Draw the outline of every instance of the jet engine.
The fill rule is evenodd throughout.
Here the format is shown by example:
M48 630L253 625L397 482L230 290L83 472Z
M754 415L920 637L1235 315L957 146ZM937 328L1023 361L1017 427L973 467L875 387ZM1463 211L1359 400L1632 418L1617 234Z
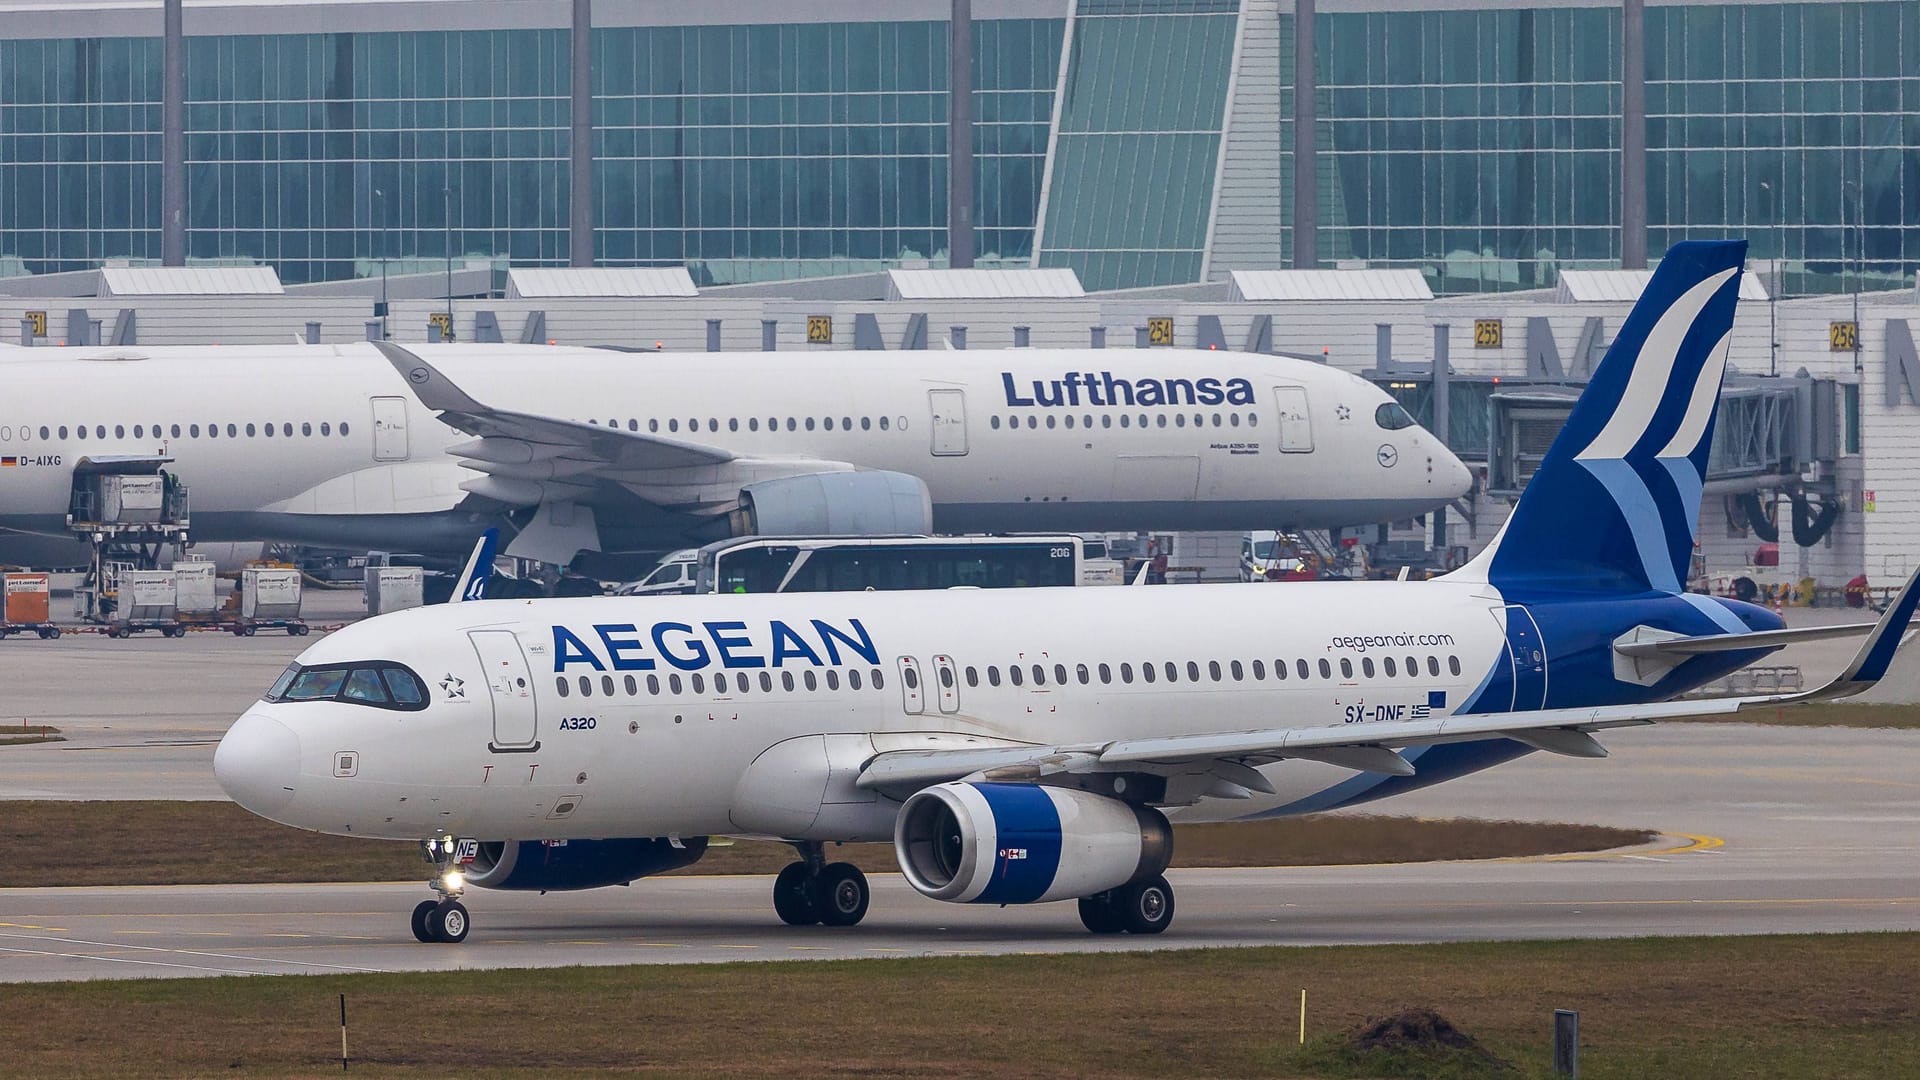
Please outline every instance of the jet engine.
M625 884L633 880L690 865L702 857L707 846L706 837L685 838L678 847L666 838L635 838L602 840L481 842L474 857L461 868L467 885L507 891L573 891Z
M739 506L731 515L730 525L733 535L808 535L833 536L931 533L932 529L931 496L924 482L915 476L892 471L849 471L816 473L753 483L741 488Z
M927 897L957 903L1032 903L1092 896L1163 873L1172 855L1172 830L1158 810L1076 790L1026 784L960 781L927 788L909 798L898 815L895 833L896 858L909 884Z

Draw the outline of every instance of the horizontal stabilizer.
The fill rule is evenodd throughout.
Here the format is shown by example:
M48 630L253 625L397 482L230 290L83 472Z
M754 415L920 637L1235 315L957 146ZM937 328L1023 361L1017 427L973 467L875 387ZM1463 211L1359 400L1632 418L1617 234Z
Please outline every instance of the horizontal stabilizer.
M1855 623L1829 626L1692 636L1679 636L1660 639L1617 642L1614 647L1616 652L1631 657L1681 656L1718 652L1771 649L1802 642L1860 635L1873 630L1876 623Z

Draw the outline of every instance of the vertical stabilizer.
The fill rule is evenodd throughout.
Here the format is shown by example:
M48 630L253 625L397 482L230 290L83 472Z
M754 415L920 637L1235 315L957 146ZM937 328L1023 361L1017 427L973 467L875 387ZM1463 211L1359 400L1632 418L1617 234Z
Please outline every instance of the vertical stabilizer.
M1746 244L1742 241L1681 242L1667 252L1490 551L1465 570L1482 573L1502 590L1625 593L1682 591L1687 577Z

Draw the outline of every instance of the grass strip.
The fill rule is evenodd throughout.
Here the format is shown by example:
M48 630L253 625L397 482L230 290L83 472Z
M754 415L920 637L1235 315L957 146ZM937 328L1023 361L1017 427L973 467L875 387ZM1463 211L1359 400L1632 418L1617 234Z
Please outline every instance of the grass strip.
M47 725L29 723L23 718L17 724L11 723L0 724L0 747L66 741L58 728Z
M429 873L414 844L321 835L280 826L226 802L129 801L118 802L0 801L0 846L10 854L0 862L0 888L124 884L194 884L424 879ZM1645 843L1655 837L1649 831L1566 824L1417 819L1404 817L1329 815L1236 824L1177 826L1175 867L1314 865L1505 857L1606 849ZM775 843L741 841L711 849L700 862L678 874L775 873L794 858L791 847ZM897 869L890 844L850 844L829 849L831 856L879 873Z
M1735 714L1691 718L1686 722L1745 723L1797 727L1847 727L1851 728L1920 730L1920 705L1910 704L1805 704L1765 709L1748 709Z
M0 1076L297 1076L339 1070L338 994L347 994L354 1076L580 1075L590 1071L682 1076L1177 1076L1546 1078L1553 1008L1581 1011L1580 1074L1588 1080L1660 1077L1846 1080L1920 1075L1920 999L1911 992L1920 936L1911 933L1342 947L1221 949L1066 955L687 965L33 984L0 988L9 1033ZM1354 1051L1349 1032L1410 1005L1431 1007L1503 1063ZM1298 1043L1300 989L1308 990L1307 1046Z

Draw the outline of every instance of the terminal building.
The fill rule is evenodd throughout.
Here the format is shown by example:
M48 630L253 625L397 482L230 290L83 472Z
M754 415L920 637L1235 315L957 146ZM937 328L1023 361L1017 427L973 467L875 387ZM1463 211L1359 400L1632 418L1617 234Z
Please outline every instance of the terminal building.
M906 0L878 7L823 0L665 5L629 0L238 2L0 0L0 325L9 344L163 345L435 337L696 350L1190 345L1311 355L1376 377L1486 472L1485 495L1449 517L1446 545L1485 543L1576 387L1636 297L1648 260L1681 238L1744 236L1752 255L1700 537L1709 568L1740 567L1777 531L1783 577L1897 583L1920 552L1920 361L1912 346L1920 302L1920 1L1745 3L1463 0Z

